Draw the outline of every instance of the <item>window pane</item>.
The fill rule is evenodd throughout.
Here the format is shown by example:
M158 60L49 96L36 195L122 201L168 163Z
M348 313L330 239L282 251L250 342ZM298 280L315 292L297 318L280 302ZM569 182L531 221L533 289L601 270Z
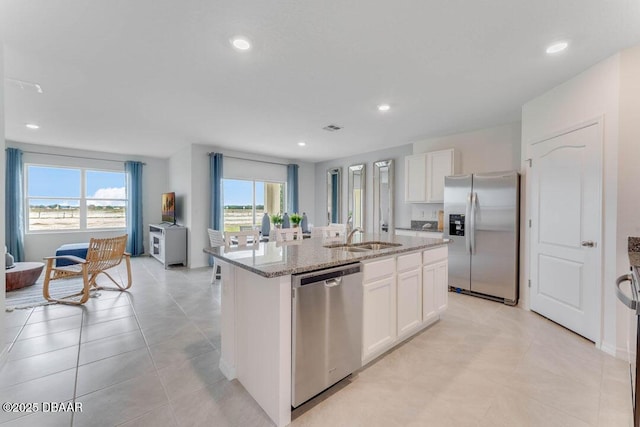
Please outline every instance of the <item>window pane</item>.
M255 183L255 204L256 204L255 208L256 212L255 221L255 225L257 226L261 225L263 216L265 211L264 207L264 203L265 189L266 183L257 181Z
M80 228L80 217L79 200L73 200L35 199L29 199L29 219L28 230L33 231L60 230L76 230Z
M33 197L80 198L80 193L81 171L77 169L35 166L30 165L28 168L28 181L27 196Z
M87 199L87 228L126 228L126 207L124 201L117 201L97 200Z
M253 227L253 181L235 180L224 179L223 182L224 208L224 231L238 231L243 227Z
M89 198L116 199L126 199L126 195L125 172L90 171L86 171L86 197Z

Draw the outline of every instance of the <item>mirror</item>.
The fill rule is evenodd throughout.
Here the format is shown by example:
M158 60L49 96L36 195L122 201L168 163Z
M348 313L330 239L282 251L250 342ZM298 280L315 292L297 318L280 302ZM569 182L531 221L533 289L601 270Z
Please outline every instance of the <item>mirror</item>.
M394 232L394 221L393 213L394 201L394 175L393 160L385 160L383 161L378 161L374 163L374 228L373 232L385 236L391 236Z
M327 210L327 224L334 223L341 223L341 207L340 203L341 197L341 168L332 168L327 170L327 193L328 197L327 200L328 205Z
M348 220L353 228L359 227L364 229L365 225L364 212L365 214L365 184L366 180L365 173L365 164L357 164L349 167L348 186Z

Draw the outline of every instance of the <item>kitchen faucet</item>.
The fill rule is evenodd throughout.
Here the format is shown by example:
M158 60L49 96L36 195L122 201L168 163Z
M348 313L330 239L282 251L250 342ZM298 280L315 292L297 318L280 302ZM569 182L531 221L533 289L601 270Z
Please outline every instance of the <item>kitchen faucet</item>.
M353 236L354 236L356 232L364 233L364 231L362 228L358 227L356 227L348 234L346 243L347 245L351 245L352 244Z

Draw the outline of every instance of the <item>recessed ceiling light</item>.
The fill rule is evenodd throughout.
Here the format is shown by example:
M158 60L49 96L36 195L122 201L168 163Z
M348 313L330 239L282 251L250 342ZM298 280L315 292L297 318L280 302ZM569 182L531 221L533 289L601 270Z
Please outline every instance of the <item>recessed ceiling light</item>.
M560 41L562 42L557 42L552 44L547 47L546 52L548 54L553 54L558 53L565 50L568 46L568 42L564 41Z
M306 146L306 142L302 141L301 141L297 143L299 147L300 146L302 147Z
M386 104L381 104L377 106L378 110L382 112L385 112L390 110L390 105Z
M29 128L27 129L36 130L40 128L40 126L39 125L32 123L29 123L25 124L25 127Z
M250 49L251 48L251 44L249 40L243 37L237 37L231 38L231 42L234 48L241 51L245 51Z

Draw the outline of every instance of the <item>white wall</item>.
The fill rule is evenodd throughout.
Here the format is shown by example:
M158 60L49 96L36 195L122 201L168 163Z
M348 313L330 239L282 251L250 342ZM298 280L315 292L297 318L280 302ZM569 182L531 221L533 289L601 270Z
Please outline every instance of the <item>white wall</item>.
M521 126L519 122L504 125L457 134L423 140L413 143L413 153L415 154L453 148L458 152L460 161L458 174L515 170L520 170L521 132ZM436 211L443 209L443 204L413 204L412 208L411 219L418 220L437 220Z
M404 160L405 156L412 154L412 144L401 146L318 163L315 164L315 191L316 199L315 214L310 222L316 226L326 225L327 211L327 170L331 168L342 167L341 183L342 191L341 210L342 222L346 222L348 211L348 167L355 164L366 163L366 190L365 231L373 232L373 162L390 159L394 159L394 176L395 182L394 195L395 199L394 208L395 227L401 227L408 226L410 222L411 210L410 205L404 202Z
M617 304L613 286L617 273L619 273L617 257L622 255L616 253L617 215L617 189L618 183L617 168L618 164L619 88L620 54L607 59L524 105L522 111L522 173L525 180L526 192L524 199L526 214L522 216L522 225L529 217L527 196L530 192L526 176L527 168L524 160L529 157L528 152L529 145L544 138L591 119L604 116L604 134L603 233L603 241L599 242L603 249L603 273L602 288L603 308L601 341L603 350L614 354L616 347L616 308ZM529 274L528 249L529 239L528 228L522 227L523 256L520 293L523 305L528 308L529 304L529 290L525 283Z
M617 238L617 274L623 274L627 272L628 265L627 248L627 238L631 236L640 237L640 197L638 197L638 186L640 179L640 117L640 45L621 52L620 57L620 84L619 111L620 121L618 151L618 185ZM617 354L625 354L627 335L631 338L633 348L635 333L635 317L629 309L617 301Z
M302 162L292 159L276 158L224 149L210 145L194 144L187 150L182 150L169 158L170 191L174 191L183 197L176 202L182 204L183 216L179 218L179 222L189 228L188 233L188 250L189 268L195 268L208 266L208 258L202 251L208 244L207 228L209 227L210 209L209 152L220 152L224 155L246 159L285 164L294 163L299 164L299 206L302 211L309 205L309 212L313 212L314 207L313 164ZM260 179L266 173L273 174L273 165L256 162L246 162L247 166L255 179ZM233 170L225 170L225 163L223 159L223 175L233 175ZM286 170L283 176L286 177ZM245 172L244 177L248 177Z
M135 160L147 163L143 168L143 208L144 242L145 250L148 254L148 223L159 222L161 215L160 200L162 192L166 190L167 174L167 160L141 156L128 156L84 150L67 149L56 147L7 141L7 146L18 148L24 151L23 158L24 163L32 163L59 166L69 166L120 170L124 170L124 160ZM111 231L73 231L69 232L59 231L52 232L26 233L24 243L26 261L41 261L43 257L54 255L56 248L63 244L88 242L91 237L106 237L120 235L125 231L124 229ZM82 157L86 158L63 157L64 155ZM35 154L30 152L43 153L45 154Z

